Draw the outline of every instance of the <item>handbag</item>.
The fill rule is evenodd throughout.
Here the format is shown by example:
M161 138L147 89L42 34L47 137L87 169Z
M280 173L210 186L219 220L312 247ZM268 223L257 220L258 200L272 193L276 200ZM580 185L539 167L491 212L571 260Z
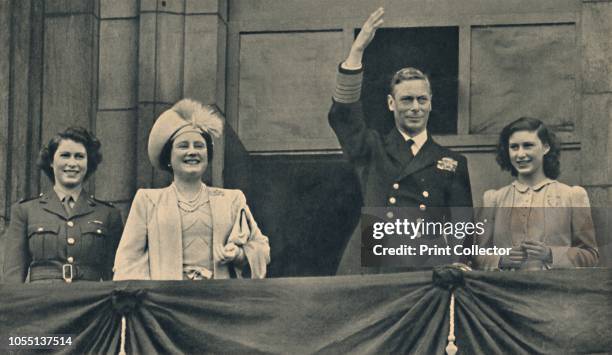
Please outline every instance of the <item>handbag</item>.
M251 229L249 219L246 212L243 207L240 211L237 221L235 222L227 241L229 244L230 242L240 247L247 243L251 233Z

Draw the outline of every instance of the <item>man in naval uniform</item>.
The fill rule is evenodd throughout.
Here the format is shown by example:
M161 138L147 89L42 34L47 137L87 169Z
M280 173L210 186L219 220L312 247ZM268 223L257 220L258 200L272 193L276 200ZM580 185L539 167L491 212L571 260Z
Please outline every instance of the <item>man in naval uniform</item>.
M393 223L396 208L405 208L417 211L423 219L432 218L448 221L459 218L451 215L454 207L472 207L472 198L466 157L436 144L427 130L427 124L432 107L432 94L429 78L416 68L403 68L393 76L388 97L388 108L394 114L395 127L385 137L366 127L360 99L363 68L362 61L364 50L373 39L376 31L383 23L384 10L380 7L368 18L354 42L347 58L339 67L333 101L329 114L329 122L336 135L345 154L358 173L365 207L384 207L386 218ZM361 267L361 232L358 227L345 248L337 274L375 273L394 271L394 269L367 268ZM428 261L423 259L416 265L430 267L450 260L432 258ZM436 244L448 243L461 244L461 240L447 236Z

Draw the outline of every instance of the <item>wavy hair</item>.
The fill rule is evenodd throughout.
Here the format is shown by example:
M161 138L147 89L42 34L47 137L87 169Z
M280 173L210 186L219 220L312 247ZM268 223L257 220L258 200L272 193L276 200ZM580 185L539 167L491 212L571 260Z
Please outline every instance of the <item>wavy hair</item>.
M71 126L53 136L46 145L40 149L37 165L50 180L55 183L54 173L51 167L52 162L59 145L64 140L71 140L81 144L85 147L87 155L87 171L84 179L87 180L96 170L98 166L102 161L101 144L99 140L89 131L84 128L76 126Z
M505 126L502 130L500 134L497 146L496 160L502 170L509 171L515 177L519 174L512 164L509 155L509 139L512 134L519 131L523 131L536 132L538 137L542 143L550 147L549 151L544 155L543 164L543 168L545 176L551 179L556 179L560 174L560 145L556 136L541 120L529 117L522 117Z

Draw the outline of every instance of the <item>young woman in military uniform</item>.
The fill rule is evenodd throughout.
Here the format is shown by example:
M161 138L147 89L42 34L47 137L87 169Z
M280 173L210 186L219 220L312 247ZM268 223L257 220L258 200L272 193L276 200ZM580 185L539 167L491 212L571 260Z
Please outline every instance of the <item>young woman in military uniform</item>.
M54 184L53 188L33 199L23 200L14 205L12 209L10 225L6 233L6 243L4 269L4 281L13 283L30 282L46 282L99 281L112 279L112 265L123 227L119 211L110 204L99 200L87 194L83 187L83 182L94 173L102 159L99 140L85 129L78 127L70 127L54 136L40 152L38 166L50 179Z

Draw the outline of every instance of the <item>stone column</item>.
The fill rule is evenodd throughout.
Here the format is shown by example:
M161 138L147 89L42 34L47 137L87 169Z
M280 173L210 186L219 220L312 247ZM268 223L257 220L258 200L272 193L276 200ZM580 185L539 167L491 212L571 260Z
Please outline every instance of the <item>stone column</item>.
M38 151L37 143L40 139L39 127L41 98L42 50L43 6L42 1L32 1L2 0L0 6L0 77L0 233L9 217L10 205L22 198L32 196L38 192L38 170L34 165Z
M207 104L215 104L224 114L225 110L225 52L227 32L227 2L222 0L141 0L140 13L138 101L139 113L137 132L137 138L138 186L166 186L172 178L167 174L154 171L148 160L146 146L149 132L157 116L181 98L189 97ZM216 186L222 186L223 148L223 138L215 141L214 159L208 179Z
M126 217L136 186L136 144L138 113L138 49L139 17L138 0L99 0L99 34L97 41L99 49L98 67L97 105L95 109L95 129L98 137L101 141L104 161L96 174L95 185L96 195L100 198L114 202Z
M583 0L582 4L580 45L582 50L582 147L582 184L587 188L593 209L593 216L597 231L598 242L602 253L602 266L612 266L612 231L611 224L612 214L609 210L612 206L612 0Z

